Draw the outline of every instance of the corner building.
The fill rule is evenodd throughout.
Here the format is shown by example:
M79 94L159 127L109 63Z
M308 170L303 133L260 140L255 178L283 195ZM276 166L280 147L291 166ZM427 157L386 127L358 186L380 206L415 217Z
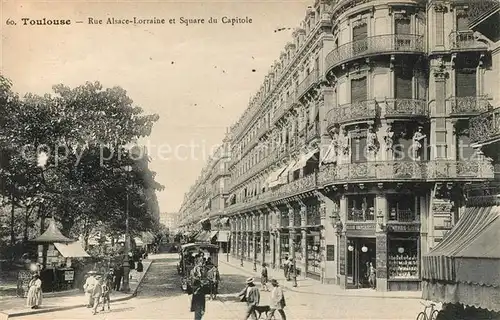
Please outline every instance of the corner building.
M281 268L285 257L295 258L299 275L344 288L368 287L367 273L371 262L376 269L376 286L379 291L420 290L421 257L440 241L458 220L465 207L464 191L468 185L490 181L494 178L493 161L471 146L470 119L490 110L499 98L491 81L498 71L491 63L492 45L470 29L470 21L483 14L484 8L475 1L359 0L327 1L317 0L307 11L304 20L271 68L262 86L239 121L230 128L229 137L231 143L230 178L225 214L230 219L232 255L255 264L267 263L273 268Z

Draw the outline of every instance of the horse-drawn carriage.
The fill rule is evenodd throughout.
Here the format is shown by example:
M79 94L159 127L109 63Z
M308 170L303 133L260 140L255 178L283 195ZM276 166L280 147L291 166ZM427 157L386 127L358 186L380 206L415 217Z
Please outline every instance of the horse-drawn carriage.
M200 280L203 290L214 298L217 292L217 286L219 278L219 274L217 269L218 265L218 256L219 246L207 243L189 243L181 246L179 254L180 259L177 268L178 272L181 277L181 282L182 290L189 293L192 292L193 283L196 279Z

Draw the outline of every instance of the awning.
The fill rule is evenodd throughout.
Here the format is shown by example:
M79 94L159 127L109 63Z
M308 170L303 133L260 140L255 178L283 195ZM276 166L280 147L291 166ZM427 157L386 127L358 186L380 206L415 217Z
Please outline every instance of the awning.
M293 169L297 163L297 161L293 160L291 160L291 161L287 166L285 170L280 174L279 179L282 184L287 183L288 174L289 172L293 172Z
M223 225L227 224L229 222L229 218L228 217L224 217L220 219L220 224Z
M500 206L490 206L488 207L469 207L457 224L441 242L429 253L423 257L422 271L423 289L423 298L444 303L461 303L500 312L500 246L497 245L500 238Z
M211 239L211 232L209 231L202 231L196 235L195 240L197 242L209 242Z
M229 242L230 236L230 231L219 231L218 236L217 242Z
M284 166L272 172L266 180L266 183L271 187L278 185L279 183L278 181L281 174L286 170L287 166Z
M211 231L210 236L211 237L208 239L212 240L216 235L217 237L217 235L219 231Z
M319 149L315 149L313 150L308 152L304 154L302 154L300 158L292 169L292 171L298 170L306 166L308 160L309 161L318 151L319 153Z
M83 257L90 257L90 256L83 248L80 242L78 241L74 241L76 242L66 243L54 243L54 245L63 257L72 257L70 258L76 257L74 258Z

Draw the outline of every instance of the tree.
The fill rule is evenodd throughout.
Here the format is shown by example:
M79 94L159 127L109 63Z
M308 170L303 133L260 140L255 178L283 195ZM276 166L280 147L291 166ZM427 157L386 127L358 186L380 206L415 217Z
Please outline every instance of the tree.
M20 99L10 91L10 82L0 77L0 123L5 124L0 130L0 149L2 153L0 172L1 192L5 203L11 203L12 208L26 206L29 213L37 212L43 223L44 218L52 216L62 223L62 232L69 235L75 226L88 239L95 225L100 222L110 230L123 232L127 203L125 195L129 194L129 211L133 233L153 228L157 207L155 191L163 187L154 181L155 173L148 169L146 157L132 157L131 152L126 146L150 134L153 125L158 119L158 115L145 115L140 107L135 106L124 90L118 87L104 90L98 82L89 83L72 89L62 85L54 86L54 93L41 96L29 94ZM131 166L133 171L125 173L123 166ZM40 162L41 153L47 157Z

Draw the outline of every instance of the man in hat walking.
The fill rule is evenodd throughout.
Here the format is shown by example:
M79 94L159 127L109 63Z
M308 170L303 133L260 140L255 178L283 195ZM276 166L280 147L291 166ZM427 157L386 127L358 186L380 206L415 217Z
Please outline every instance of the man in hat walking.
M274 314L277 310L280 315L282 320L286 320L286 316L284 310L285 305L286 305L284 296L282 288L279 285L277 280L273 278L270 282L273 287L271 294L270 311L268 314L268 320L270 319L274 319Z
M247 303L247 308L244 319L248 319L250 316L254 319L257 319L255 308L259 305L260 299L260 293L257 287L255 286L253 277L246 280L246 286L238 295L241 301Z

